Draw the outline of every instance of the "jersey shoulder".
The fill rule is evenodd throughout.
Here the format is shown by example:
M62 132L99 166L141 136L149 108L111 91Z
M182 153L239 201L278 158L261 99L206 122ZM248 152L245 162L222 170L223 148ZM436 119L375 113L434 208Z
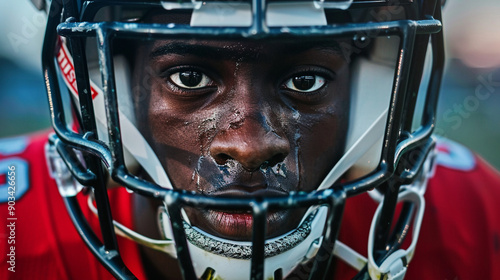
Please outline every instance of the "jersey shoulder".
M490 165L478 155L472 152L471 150L460 144L451 140L443 138L437 138L436 148L437 154L435 160L435 168L431 174L430 185L441 185L435 188L444 188L452 183L456 187L462 186L470 191L477 192L482 192L486 190L490 191L494 193L500 191L500 172ZM478 186L483 185L483 187Z
M476 167L476 161L474 153L466 147L458 143L448 139L440 137L436 137L436 165L442 167L454 170L466 171L470 171Z
M433 176L429 181L425 197L426 204L425 213L415 257L408 272L409 279L500 279L500 247L500 203L500 173L478 156L463 146L450 140L439 138L437 142L437 150L436 165Z
M48 131L31 135L13 137L0 139L0 185L5 188L9 189L7 185L10 184L10 195L6 192L0 193L0 203L7 203L10 197L15 196L15 201L20 201L29 191L33 182L45 181L46 177L46 173L44 169L46 166L44 154L44 146L47 140Z

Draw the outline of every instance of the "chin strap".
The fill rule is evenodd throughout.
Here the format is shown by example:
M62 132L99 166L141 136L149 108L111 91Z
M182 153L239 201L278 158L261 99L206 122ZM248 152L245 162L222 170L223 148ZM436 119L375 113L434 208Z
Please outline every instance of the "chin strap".
M383 261L381 265L376 264L373 254L375 231L376 225L380 217L382 207L382 203L378 206L371 224L368 243L368 259L338 240L335 242L334 255L341 259L348 264L359 271L366 265L368 265L368 270L371 280L378 280L382 279L393 280L403 280L409 263L413 257L424 213L425 203L423 193L414 188L403 189L399 196L398 202L412 202L417 208L413 224L412 244L405 250L401 249L392 253Z
M411 243L407 249L400 249L388 255L384 261L378 266L375 260L373 253L376 226L381 215L383 196L376 189L368 193L374 201L380 202L372 220L369 234L368 247L368 258L363 256L338 240L335 242L334 255L341 259L351 266L359 271L363 269L367 264L368 272L372 280L400 280L404 279L407 269L409 263L413 257L418 239L424 213L425 205L424 195L426 190L428 179L433 176L435 165L433 164L436 153L435 151L431 151L424 163L423 168L422 177L416 180L413 184L403 186L398 197L398 202L410 202L416 207L416 211L414 215L412 237Z
M411 202L416 208L416 213L414 219L413 225L412 240L410 246L406 249L400 249L392 253L383 261L381 265L377 265L373 256L373 251L375 235L375 229L379 219L382 207L381 203L376 211L373 219L371 225L368 244L368 271L371 279L403 280L409 263L413 257L417 242L423 217L425 205L425 201L422 192L414 188L408 188L401 192L398 198L398 202Z
M175 257L176 253L175 242L171 239L163 239L161 240L149 238L134 231L114 220L113 221L114 226L116 234L145 246L168 254ZM87 202L89 208L97 217L98 213L97 210L93 203L93 199L92 195L89 195Z

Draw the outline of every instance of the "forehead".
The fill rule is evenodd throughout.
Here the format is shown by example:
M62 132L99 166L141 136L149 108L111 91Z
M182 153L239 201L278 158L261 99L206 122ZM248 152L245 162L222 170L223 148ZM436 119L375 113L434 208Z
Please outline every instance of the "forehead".
M172 39L170 40L159 40L154 42L149 45L147 53L150 59L155 59L170 55L175 55L189 57L195 56L206 59L219 60L251 61L255 62L264 61L275 61L285 59L298 59L302 60L313 59L317 59L321 57L335 58L335 60L346 60L349 55L341 50L350 48L342 48L343 41L331 40L315 40L304 42L299 42L291 40L280 40L276 39L258 40L247 40L243 39L223 40L192 39L188 40L182 39Z

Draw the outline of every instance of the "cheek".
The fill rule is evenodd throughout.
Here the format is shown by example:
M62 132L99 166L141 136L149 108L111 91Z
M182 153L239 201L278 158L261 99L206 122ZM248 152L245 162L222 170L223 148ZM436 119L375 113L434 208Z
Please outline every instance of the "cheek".
M151 97L148 105L147 122L148 130L151 131L149 139L150 144L166 170L174 186L188 190L196 190L199 179L198 169L209 153L208 151L210 144L216 133L220 117L219 110L213 109L207 109L190 111L166 98L162 95L163 91L161 86L157 86L152 88Z
M183 186L191 184L192 171L199 157L199 146L197 142L196 126L191 119L189 114L181 114L176 108L171 106L167 100L162 95L162 91L161 87L153 86L148 105L146 122L143 129L150 132L147 138L155 153L175 186Z
M316 189L334 165L340 158L343 152L345 143L345 128L342 124L342 119L334 115L327 114L304 117L295 135L294 152L294 156L298 173L300 177L300 189L307 191Z
M299 139L295 141L296 161L298 162L301 186L305 190L315 190L331 169L338 161L344 153L346 137L349 121L349 95L347 90L343 90L331 105L324 107L312 114L302 114L297 122L296 139Z
M325 115L320 122L316 123L311 129L309 134L303 137L303 147L304 153L309 155L310 160L314 160L313 167L318 168L325 166L324 168L330 169L334 158L337 159L341 156L339 154L343 152L345 144L346 128L347 130L346 121L343 116L331 115Z

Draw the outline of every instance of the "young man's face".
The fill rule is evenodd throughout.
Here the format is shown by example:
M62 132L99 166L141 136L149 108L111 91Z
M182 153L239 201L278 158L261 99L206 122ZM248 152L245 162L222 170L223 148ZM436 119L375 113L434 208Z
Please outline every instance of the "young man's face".
M159 158L175 187L208 196L283 196L293 191L310 191L315 189L343 153L349 113L349 66L345 54L340 52L337 42L229 41L162 40L140 47L134 71L136 112L139 127ZM198 209L186 209L191 223L214 235L234 240L250 240L252 232L251 214L244 212L227 212ZM291 211L271 212L268 217L268 237L286 233L299 223L304 209ZM147 79L148 87L140 86Z

